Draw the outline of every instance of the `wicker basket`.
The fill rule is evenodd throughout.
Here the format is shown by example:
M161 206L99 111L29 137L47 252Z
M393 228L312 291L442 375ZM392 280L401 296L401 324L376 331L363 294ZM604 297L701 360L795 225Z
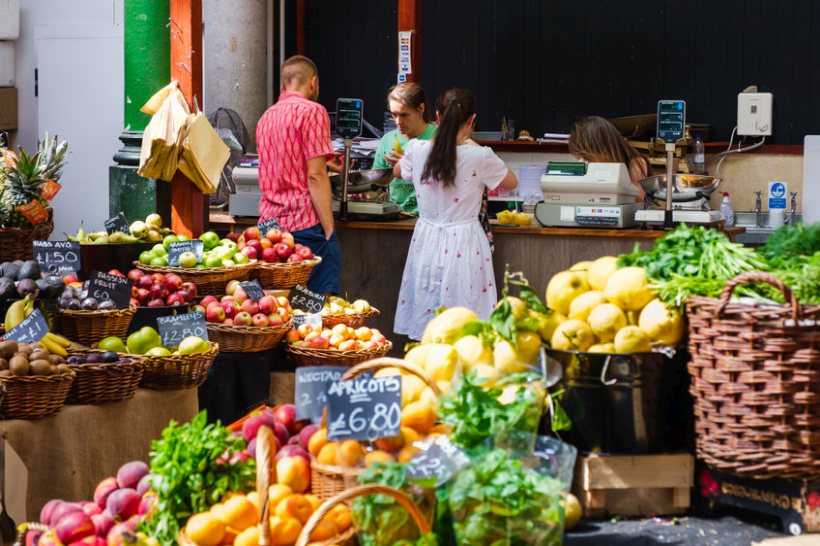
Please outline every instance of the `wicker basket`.
M297 284L306 285L312 269L322 261L321 257L315 256L314 258L296 263L287 262L281 263L272 263L258 262L255 270L255 274L260 283L263 288L275 288L279 289L295 287Z
M173 390L193 388L200 386L207 378L209 370L220 348L217 343L209 342L211 347L209 351L193 355L147 356L143 355L139 357L145 367L140 383L141 387L156 390Z
M291 327L293 321L289 321L278 326L270 327L241 326L212 323L207 323L208 336L210 340L218 343L223 352L239 352L246 353L266 351L275 347Z
M38 419L59 411L64 404L74 378L74 374L60 374L47 376L37 375L0 377L0 381L5 387L5 394L0 405L0 415L6 419Z
M0 262L18 260L29 260L33 259L33 248L32 241L37 240L47 240L54 229L53 218L53 210L49 206L48 211L49 215L47 220L29 228L0 228Z
M75 372L75 377L66 400L66 404L101 404L125 400L133 397L139 385L143 372L143 362L137 358L121 357L119 363L98 363L76 364L70 365ZM70 355L84 355L102 352L94 350L71 351Z
M689 323L689 347L692 357L689 369L692 379L690 390L694 398L697 455L715 469L754 478L820 478L820 329L815 321L820 320L820 306L800 306L790 289L777 278L765 273L752 272L740 275L729 281L720 298L690 297L686 304ZM769 283L782 291L788 304L783 305L759 305L728 303L735 286L754 282Z
M250 279L253 271L258 264L254 262L228 267L220 267L196 269L167 266L163 267L151 266L136 261L132 264L142 271L148 273L176 273L185 281L193 282L197 287L198 296L212 295L216 296L224 293L226 284L232 280L246 281Z
M380 314L379 310L372 306L371 309L364 313L345 314L323 315L321 316L323 328L331 328L338 324L344 324L351 327L357 328L364 325L367 320Z
M126 309L118 310L77 311L62 309L58 311L60 333L69 339L88 346L94 345L108 336L125 337L132 318L136 311L136 306L132 306Z
M341 351L334 349L314 349L310 348L294 347L288 344L286 347L286 351L292 363L296 366L352 366L361 362L381 357L388 353L392 348L392 344L389 340L386 345L382 347L375 347L371 349L354 351Z
M27 543L26 536L29 532L38 533L46 533L49 529L48 525L38 522L25 522L17 526L17 536L13 546L25 546Z

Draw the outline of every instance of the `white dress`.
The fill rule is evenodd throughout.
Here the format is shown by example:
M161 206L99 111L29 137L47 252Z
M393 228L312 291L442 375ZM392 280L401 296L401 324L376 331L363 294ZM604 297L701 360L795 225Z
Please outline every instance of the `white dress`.
M421 180L422 171L433 145L432 141L411 140L407 145L400 163L403 178L413 182L419 206L419 215L412 238L402 279L393 331L420 340L425 327L439 307L465 306L473 310L482 320L487 318L497 302L497 288L495 284L490 246L478 218L484 188L494 190L507 174L507 166L489 148L463 144L457 148L457 173L454 185L446 187L438 181Z

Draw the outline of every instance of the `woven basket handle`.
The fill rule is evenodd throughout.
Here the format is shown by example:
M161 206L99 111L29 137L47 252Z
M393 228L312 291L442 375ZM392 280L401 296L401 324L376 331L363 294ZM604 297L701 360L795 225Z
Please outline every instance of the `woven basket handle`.
M735 288L740 285L754 283L758 282L770 284L782 292L787 303L791 308L792 319L796 322L802 319L802 309L791 289L775 276L768 273L755 271L740 274L729 280L720 297L720 301L715 313L719 316L722 315Z
M349 380L369 371L375 371L386 368L396 368L416 376L425 382L438 399L442 394L437 384L427 376L425 372L416 366L411 364L404 360L390 357L380 357L364 362L352 367L342 376L341 380Z
M303 527L295 546L307 546L310 535L315 529L318 524L334 506L358 497L374 494L381 494L391 497L406 509L423 535L429 534L431 530L430 525L413 501L402 492L386 486L372 484L357 486L346 490L325 501L310 517Z
M259 546L270 546L271 542L269 491L270 484L276 482L272 464L275 454L275 445L272 431L268 426L263 426L258 429L256 451L257 475L256 486L259 498L260 513L259 534Z

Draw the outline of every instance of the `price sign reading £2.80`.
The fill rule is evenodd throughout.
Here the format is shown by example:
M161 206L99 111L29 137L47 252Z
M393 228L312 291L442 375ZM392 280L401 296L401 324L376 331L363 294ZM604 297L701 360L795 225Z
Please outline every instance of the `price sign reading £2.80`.
M406 470L406 474L410 479L423 481L434 480L436 488L443 485L457 472L469 465L470 459L463 451L446 437L442 436L425 441L421 448L421 452L410 461Z
M401 376L381 377L383 378L359 377L352 380L338 382L330 385L327 392L328 402L328 439L333 440L353 439L371 441L381 438L395 436L400 433L401 419Z
M191 336L196 336L201 338L206 341L209 341L204 313L200 311L190 313L167 316L157 318L158 331L161 337L163 346L168 347L179 345L182 340Z
M313 292L302 285L296 285L291 291L289 297L289 301L292 308L304 311L309 314L320 313L323 307L325 299L322 295Z

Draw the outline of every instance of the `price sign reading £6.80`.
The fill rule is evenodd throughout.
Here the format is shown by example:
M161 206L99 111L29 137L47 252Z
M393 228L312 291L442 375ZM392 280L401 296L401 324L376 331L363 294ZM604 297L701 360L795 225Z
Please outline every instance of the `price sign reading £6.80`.
M306 366L295 369L295 396L296 416L297 420L309 419L312 423L317 424L321 421L323 409L328 404L327 392L328 386L337 383L348 368L336 366Z
M371 441L381 438L395 436L400 433L401 419L401 376L381 377L383 378L358 377L352 380L336 382L330 385L327 392L328 402L328 439L333 440L353 439Z
M43 271L59 275L65 275L79 272L81 268L80 245L78 242L65 241L44 241L34 240L33 245L34 257Z
M161 337L163 346L168 347L179 345L182 340L191 336L197 336L208 342L209 339L204 314L201 310L196 312L183 314L160 317L157 318L157 324L159 333Z
M127 277L123 277L112 275L97 271L93 271L91 277L88 288L88 295L100 301L109 300L113 300L117 309L125 309L129 307L130 303L132 283Z
M46 322L42 314L39 310L36 309L16 326L4 334L3 338L6 340L13 340L22 343L35 343L44 337L49 330Z
M323 307L325 299L322 295L313 292L302 285L296 285L291 291L289 298L290 303L292 308L301 310L309 314L320 313Z

